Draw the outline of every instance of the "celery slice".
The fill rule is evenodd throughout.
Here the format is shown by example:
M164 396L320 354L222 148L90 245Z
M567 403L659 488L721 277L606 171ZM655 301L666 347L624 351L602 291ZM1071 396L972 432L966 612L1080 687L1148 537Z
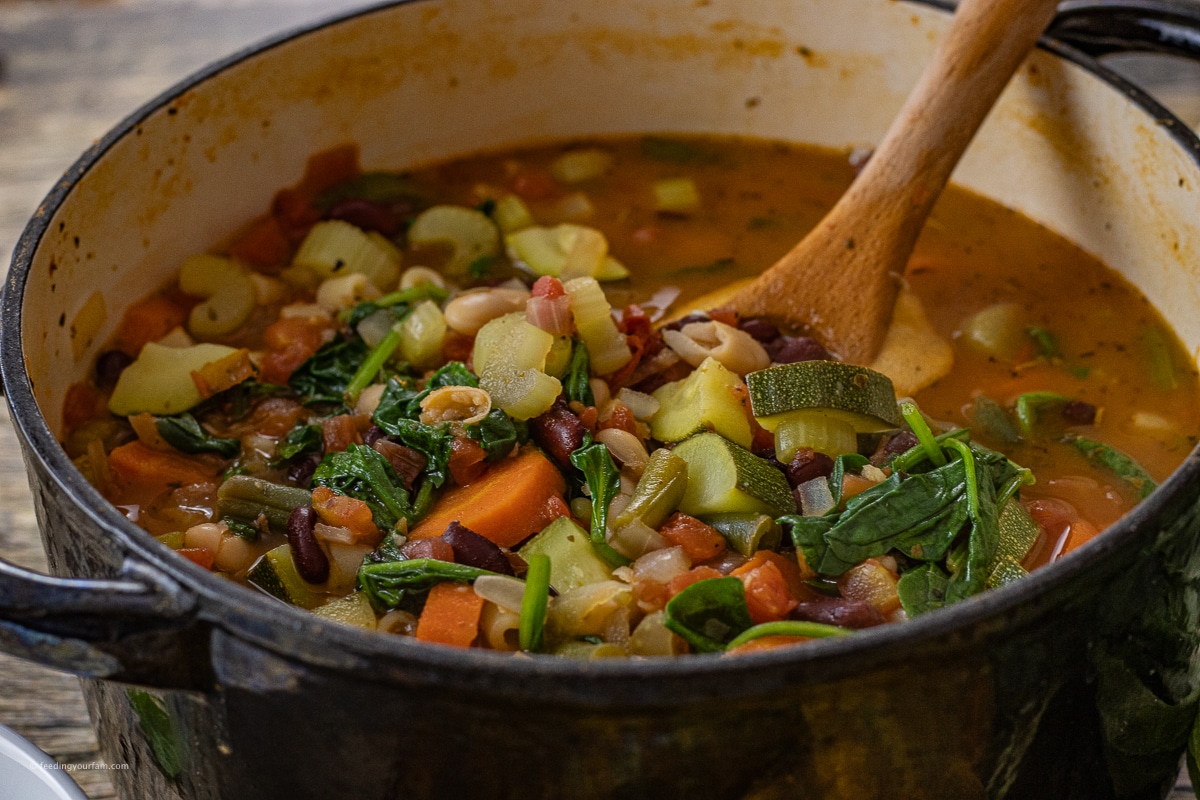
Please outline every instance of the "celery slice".
M340 220L327 220L319 222L312 227L293 259L292 267L310 269L322 278L358 273L364 274L381 290L386 290L396 283L400 266L391 253L370 235L350 223Z
M438 205L425 210L414 220L407 233L409 243L416 246L449 246L453 252L442 269L448 276L463 276L469 274L470 266L481 258L495 257L500 251L500 235L495 223L480 211L462 206Z

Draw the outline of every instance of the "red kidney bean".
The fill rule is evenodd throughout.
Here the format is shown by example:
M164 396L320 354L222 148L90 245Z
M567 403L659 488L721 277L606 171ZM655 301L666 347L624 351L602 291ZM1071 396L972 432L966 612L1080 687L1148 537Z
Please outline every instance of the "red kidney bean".
M462 525L457 521L452 521L440 538L453 548L454 558L456 562L508 575L515 574L509 561L500 548L491 541Z
M570 410L564 397L559 396L549 410L529 421L529 430L530 438L547 452L556 463L564 470L571 470L570 454L581 446L587 431L578 417Z
M366 446L373 448L376 442L386 437L385 433L378 425L371 425L363 434L363 441Z
M295 508L289 516L287 526L287 539L297 571L301 578L311 584L325 583L329 576L330 567L328 558L320 546L314 534L314 529L318 516L312 507L303 505Z
M830 354L819 342L809 337L801 337L781 336L773 341L766 344L765 348L773 362L783 364L812 360L828 360L832 358Z
M679 319L673 321L661 327L664 330L680 330L687 325L696 322L706 322L710 320L709 314L701 312L692 312Z
M111 350L100 355L97 359L95 368L97 384L103 387L115 385L122 372L134 361L133 357L119 350Z
M872 627L887 622L882 614L868 602L841 598L830 598L812 601L802 602L790 613L793 619L816 622L850 628L858 629Z
M413 539L401 546L400 551L407 559L417 559L428 558L452 563L456 561L455 554L452 545L440 538Z
M810 448L800 448L796 453L791 462L784 466L784 473L793 488L814 479L822 477L828 477L833 473L834 461L828 455L814 451Z
M394 236L401 228L401 219L393 209L385 205L362 199L348 199L339 202L330 208L327 217L348 222L366 231L377 231L386 236Z
M871 463L876 466L883 466L892 457L908 451L919 444L917 437L909 431L901 431L882 440L870 459Z
M770 342L780 337L780 332L776 326L768 320L761 318L748 318L739 321L738 328L749 334L758 341L764 343Z
M310 453L301 457L289 466L287 470L287 478L293 485L304 488L309 486L316 469L322 461L321 455L314 453Z
M1078 400L1072 400L1064 406L1061 413L1065 420L1073 424L1080 425L1090 425L1094 423L1097 411L1097 408L1093 404Z

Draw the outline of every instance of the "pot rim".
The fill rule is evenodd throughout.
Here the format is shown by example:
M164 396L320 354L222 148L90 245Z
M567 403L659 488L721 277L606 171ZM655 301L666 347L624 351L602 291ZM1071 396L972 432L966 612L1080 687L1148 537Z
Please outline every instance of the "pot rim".
M286 43L340 23L422 0L387 0L280 33L239 50L196 71L136 109L85 151L57 182L28 223L15 247L0 306L0 373L12 420L24 443L27 463L34 459L82 512L133 556L164 573L201 599L199 615L216 628L300 662L345 669L384 659L400 667L417 667L425 680L478 682L485 673L492 680L510 677L549 679L567 689L585 675L595 691L595 680L620 683L634 694L619 699L663 697L663 685L646 679L690 679L754 672L812 676L843 672L852 658L855 670L911 658L913 653L942 641L979 636L971 630L1041 604L1035 615L1054 612L1045 602L1060 587L1130 543L1145 528L1153 528L1158 511L1189 499L1191 487L1200 481L1200 446L1144 501L1091 542L1009 586L999 588L900 625L881 625L850 636L725 659L710 655L658 659L578 661L550 658L524 659L488 651L442 647L355 630L296 608L268 601L252 589L220 579L200 567L170 553L149 534L120 514L75 468L41 415L26 372L22 344L21 305L32 261L51 220L79 182L116 142L135 132L140 123L212 77ZM1168 131L1196 163L1200 165L1200 138L1151 96L1083 52L1045 36L1038 47L1085 70L1122 93ZM720 681L721 693L706 689L706 697L749 692L742 681ZM954 6L944 0L904 0L950 14ZM374 663L366 679L385 680ZM541 683L529 684L531 692L550 688Z

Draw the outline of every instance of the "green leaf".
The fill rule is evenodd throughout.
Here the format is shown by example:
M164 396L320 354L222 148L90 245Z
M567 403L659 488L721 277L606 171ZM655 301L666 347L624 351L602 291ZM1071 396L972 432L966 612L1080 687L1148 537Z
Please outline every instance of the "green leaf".
M995 441L1008 445L1017 444L1020 440L1020 433L1005 409L999 403L984 395L980 395L974 402L969 413L972 430L978 430Z
M588 443L574 451L570 457L571 463L583 473L592 501L591 540L596 551L609 565L614 567L627 565L631 562L615 550L607 542L606 536L608 509L612 499L619 490L619 472L606 446L601 443Z
M734 576L698 581L679 593L666 604L664 626L687 641L696 652L721 652L741 634L754 626L749 614L742 581Z
M277 447L276 452L278 459L286 461L308 452L319 452L323 445L322 427L318 425L301 424L292 429Z
M385 531L393 528L400 519L408 519L412 523L412 510L408 493L400 486L400 481L390 463L381 455L371 448L364 445L351 444L346 451L327 454L313 475L313 485L327 487L339 494L363 500L371 508L376 524Z
M971 525L961 569L954 570L947 588L947 603L956 602L984 591L994 563L1000 540L998 507L996 503L996 490L990 474L985 470L977 470L976 459L970 446L958 440L951 440L962 461L967 492L966 503Z
M859 454L843 454L834 459L834 466L828 482L833 501L833 509L837 509L841 505L844 481L844 477L848 472L854 474L860 473L863 467L870 463L869 459Z
M1077 435L1070 435L1065 438L1094 465L1110 470L1139 493L1139 499L1145 499L1157 488L1157 484L1147 471L1134 459L1120 450L1104 443Z
M573 347L571 358L563 384L563 390L568 401L577 401L586 406L595 406L595 400L590 383L590 360L586 344L581 340L576 340Z
M551 564L549 556L543 553L536 553L529 556L525 587L520 611L519 630L519 643L521 650L528 652L539 652L543 649L544 633L550 585Z
M400 420L417 420L421 414L420 402L433 391L446 386L461 386L478 387L478 378L460 362L450 362L433 373L422 388L418 388L415 380L406 377L394 376L389 379L384 392L373 416L374 423L389 433L391 428L397 427Z
M1026 332L1034 344L1040 357L1050 359L1061 357L1061 352L1055 337L1052 332L1045 328L1037 325L1026 327Z
M426 592L435 585L447 581L470 583L480 576L498 574L487 570L467 565L431 559L411 559L373 563L364 563L358 573L358 585L366 593L374 608L380 611L393 610L400 605L406 594Z
M1054 406L1060 406L1071 402L1071 398L1056 392L1031 392L1020 395L1015 402L1015 413L1022 436L1028 438L1032 436L1034 428L1043 409Z
M209 452L216 453L226 458L233 458L241 451L241 441L236 438L219 438L213 436L203 429L195 418L190 413L183 413L178 415L156 418L155 427L160 436L173 447L185 453L193 454Z
M357 199L384 205L406 204L420 207L428 204L425 193L416 182L406 175L386 172L367 172L340 184L322 193L314 202L314 207L323 213L344 200Z
M369 347L360 339L356 337L351 339L339 338L325 345L293 372L289 380L289 386L297 393L305 404L326 403L342 405L345 391L369 353Z
M186 749L186 743L179 724L160 699L143 690L128 689L127 694L132 710L137 717L139 726L149 743L155 762L167 777L175 779L183 772Z
M469 437L479 442L487 454L487 461L492 462L506 458L517 445L528 440L527 424L523 421L515 422L502 409L493 408L485 418L478 423L466 426L466 432Z
M441 487L449 477L449 464L454 436L448 423L442 423L432 426L406 419L400 419L386 427L381 426L390 437L397 439L402 443L419 451L427 457L427 464L423 472L435 487Z
M943 607L946 603L949 576L936 564L923 564L903 573L900 577L897 587L898 596L902 606L908 616L913 617Z

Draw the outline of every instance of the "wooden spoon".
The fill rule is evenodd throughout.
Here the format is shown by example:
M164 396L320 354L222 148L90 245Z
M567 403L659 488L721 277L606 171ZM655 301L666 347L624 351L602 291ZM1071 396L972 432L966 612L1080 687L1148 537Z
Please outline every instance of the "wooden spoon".
M867 365L879 351L890 321L904 268L926 219L960 157L1008 81L1053 18L1057 0L961 0L947 34L899 114L860 175L817 227L775 264L754 279L719 298L711 294L692 307L734 309L741 317L765 317L787 331L811 334L845 361Z

